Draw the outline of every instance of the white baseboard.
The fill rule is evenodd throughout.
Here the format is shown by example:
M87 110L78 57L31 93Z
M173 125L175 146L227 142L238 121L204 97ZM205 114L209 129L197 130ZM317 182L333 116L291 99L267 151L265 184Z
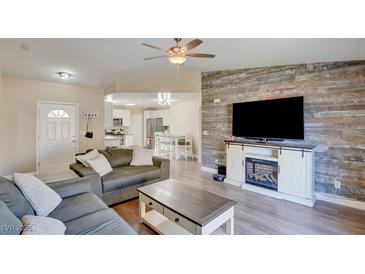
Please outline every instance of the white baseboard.
M225 183L233 185L240 187L241 186L241 182L230 179L226 177L224 180Z
M284 200L299 204L310 207L313 207L315 203L315 197L312 197L312 199L302 198L287 194L276 191L274 191L248 184L241 184L241 188L247 190L255 192L263 195L282 200Z
M218 170L213 168L201 166L201 170L206 172L213 173L213 174L218 173Z
M364 210L365 210L365 202L349 199L337 196L320 193L316 192L315 195L318 201L319 200L320 200L328 202L345 206L359 209Z

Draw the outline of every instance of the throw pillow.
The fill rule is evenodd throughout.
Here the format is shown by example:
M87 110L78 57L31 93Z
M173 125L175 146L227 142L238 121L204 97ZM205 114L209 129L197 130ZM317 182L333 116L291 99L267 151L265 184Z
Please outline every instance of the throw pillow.
M104 155L100 154L94 159L92 159L87 161L90 167L100 175L101 177L109 173L113 170L110 164Z
M22 224L18 218L11 212L5 203L0 200L0 235L19 235L22 229Z
M130 165L134 166L149 165L153 165L153 159L152 161L153 155L153 151L152 149L148 149L138 148L136 147L133 152L133 158L130 164Z
M52 189L39 179L31 174L14 173L13 178L14 176L14 181L33 208L37 216L46 216L50 213L60 204L62 200L60 196Z
M95 149L85 154L76 156L76 159L80 162L86 167L90 167L87 161L90 160L95 159L99 154L99 152Z
M48 217L41 216L37 216L27 215L22 218L23 228L22 235L64 235L66 230L66 226L60 221L56 219Z

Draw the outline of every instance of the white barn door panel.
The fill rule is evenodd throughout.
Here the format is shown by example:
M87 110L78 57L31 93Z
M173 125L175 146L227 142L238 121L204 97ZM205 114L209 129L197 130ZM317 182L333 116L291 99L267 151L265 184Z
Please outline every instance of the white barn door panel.
M242 162L244 158L244 151L242 150L242 146L238 145L229 145L227 144L226 150L227 152L226 157L227 157L226 161L227 169L227 178L240 182L243 182L243 166Z
M281 154L279 154L279 160L278 191L284 193L293 195L304 198L306 197L306 177L305 170L306 172L305 152L302 158L302 152L300 151L282 150Z

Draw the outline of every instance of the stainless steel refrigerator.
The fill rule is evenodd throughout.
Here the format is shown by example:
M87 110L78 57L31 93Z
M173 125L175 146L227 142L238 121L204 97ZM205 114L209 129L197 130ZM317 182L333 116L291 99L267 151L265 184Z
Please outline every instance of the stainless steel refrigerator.
M155 145L155 139L154 141L155 136L155 132L162 132L164 131L163 122L163 118L149 118L151 119L146 119L146 142L147 148L149 148L154 149Z

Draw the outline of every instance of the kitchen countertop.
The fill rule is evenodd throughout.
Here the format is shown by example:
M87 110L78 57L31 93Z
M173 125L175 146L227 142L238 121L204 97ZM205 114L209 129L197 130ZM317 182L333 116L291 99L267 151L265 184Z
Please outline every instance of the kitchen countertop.
M105 135L105 139L112 140L124 138L124 136L133 136L133 134L123 134L119 135Z

